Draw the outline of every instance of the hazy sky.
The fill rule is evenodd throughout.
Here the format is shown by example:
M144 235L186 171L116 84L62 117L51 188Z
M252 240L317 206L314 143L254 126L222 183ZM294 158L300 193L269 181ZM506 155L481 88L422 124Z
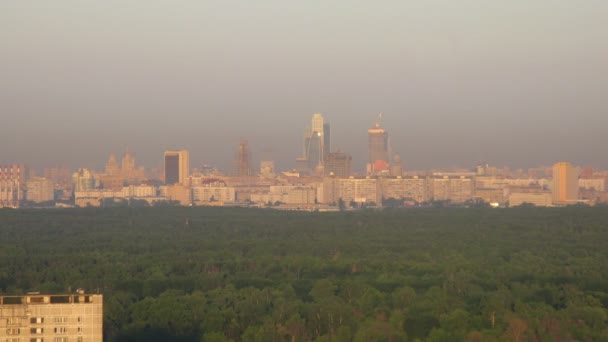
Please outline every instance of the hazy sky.
M268 148L281 169L290 168L301 153L302 131L314 112L322 112L332 126L333 147L352 153L356 168L363 168L367 154L367 129L381 111L395 151L399 152L407 169L474 165L479 159L499 166L526 167L563 160L608 167L608 154L605 149L608 133L608 0L411 0L388 1L184 0L180 1L128 0L1 0L0 11L0 163L17 160L38 167L60 163L101 168L112 150L120 155L126 146L137 153L138 162L148 166L161 165L165 148L188 148L193 168L205 162L228 169L240 137L249 139L256 163Z

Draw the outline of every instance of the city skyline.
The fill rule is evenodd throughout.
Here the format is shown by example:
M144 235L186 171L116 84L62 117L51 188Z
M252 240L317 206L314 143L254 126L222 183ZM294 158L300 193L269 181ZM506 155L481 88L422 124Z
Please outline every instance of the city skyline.
M30 169L37 171L41 171L46 168L59 167L65 167L76 170L80 168L103 171L108 171L108 155L110 159L109 163L116 162L116 156L128 159L130 164L135 162L131 158L137 158L137 167L144 167L147 173L150 169L159 170L164 168L164 159L162 155L162 151L173 151L169 148L163 148L159 157L159 151L154 151L155 159L150 164L149 151L143 153L147 160L139 158L140 154L132 149L129 144L114 150L109 150L102 155L101 159L82 163L74 159L69 158L45 164L41 163L37 160L29 161L23 158L13 160L4 158L2 162L7 165L24 165ZM524 164L516 162L512 164L499 164L492 162L492 158L475 160L467 159L452 164L438 163L429 167L412 168L411 164L417 165L411 160L403 160L401 153L392 148L392 140L395 135L391 135L387 150L389 162L397 155L405 171L443 170L458 169L472 169L481 164L491 164L496 166L509 168L513 170L520 169L530 169L540 167L548 167L561 160L569 160L574 164L583 167L608 168L608 159L602 157L587 163L577 162L578 158L559 158L550 160L541 158L537 161ZM351 172L362 174L369 173L370 131L379 129L386 132L388 140L388 128L383 124L379 124L377 120L372 120L373 124L369 126L359 135L365 145L362 151L353 151L341 148L339 144L333 150L322 152L344 152L358 157L353 157L354 163ZM234 151L235 147L240 148L244 140L240 137L240 140L231 142L231 150L228 156L223 156L219 162L203 158L201 151L193 151L183 146L175 149L183 150L194 154L194 159L189 163L191 170L205 166L217 167L219 171L229 174L234 173L235 163L235 156ZM258 151L265 156L249 160L256 173L262 161L271 161L277 164L277 169L283 171L296 170L299 153L295 151L291 160L278 160L272 157L272 148L264 147L264 152L260 146L247 147L253 151ZM314 116L324 114L315 112ZM305 132L312 128L306 127ZM325 128L329 127L326 121ZM472 161L468 164L464 161Z
M0 51L0 116L9 128L0 135L0 154L3 161L23 162L38 168L55 164L101 168L109 153L130 146L145 167L162 166L158 151L181 148L191 150L192 165L207 162L228 171L233 162L233 151L241 136L249 140L254 158L270 148L278 169L291 169L301 147L301 126L312 113L321 112L331 124L332 149L351 153L353 170L365 170L367 152L365 132L379 111L385 113L384 124L390 133L392 150L401 156L405 169L426 169L473 165L479 161L516 168L550 164L567 159L578 165L608 166L608 160L599 150L608 121L608 106L603 95L608 85L605 57L608 53L608 3L594 0L575 5L565 0L514 1L501 3L473 0L454 2L449 0L394 2L380 5L357 1L301 4L266 0L255 2L186 1L178 5L162 0L153 4L139 0L126 4L113 0L91 6L74 0L56 0L52 6L11 0L0 3L3 45Z

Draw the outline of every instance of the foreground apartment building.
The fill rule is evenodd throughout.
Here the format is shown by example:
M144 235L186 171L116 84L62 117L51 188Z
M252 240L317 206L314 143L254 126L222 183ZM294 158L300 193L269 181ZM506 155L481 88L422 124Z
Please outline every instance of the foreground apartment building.
M83 290L77 294L57 295L31 294L20 296L0 296L0 342L103 342L103 296L98 294L85 294Z

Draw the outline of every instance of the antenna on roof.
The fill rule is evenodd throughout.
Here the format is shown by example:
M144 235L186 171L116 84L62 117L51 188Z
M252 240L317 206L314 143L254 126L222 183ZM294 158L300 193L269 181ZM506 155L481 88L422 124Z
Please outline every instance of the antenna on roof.
M377 120L375 125L376 127L380 127L382 123L382 117L383 113L381 111L378 115Z

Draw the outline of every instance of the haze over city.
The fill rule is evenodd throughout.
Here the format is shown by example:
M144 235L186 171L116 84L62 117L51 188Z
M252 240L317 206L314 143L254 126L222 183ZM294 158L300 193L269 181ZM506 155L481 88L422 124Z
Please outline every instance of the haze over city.
M382 111L394 152L400 153L405 169L422 169L474 165L479 161L514 167L529 167L567 160L579 165L608 166L608 161L601 152L608 120L608 105L604 97L608 84L608 22L608 2L591 0L579 3L557 0L490 2L481 0L389 1L380 4L361 1L317 2L245 1L77 1L29 2L8 0L0 3L0 114L3 128L0 143L3 161L20 161L36 167L62 163L71 167L86 166L101 169L111 152L120 153L128 146L137 154L138 163L151 167L162 166L162 151L169 148L190 150L192 166L207 163L229 170L240 138L248 138L255 160L273 158L280 169L294 168L294 158L301 155L302 131L313 113L322 112L332 127L332 148L352 153L354 170L364 170L367 152L367 130Z

